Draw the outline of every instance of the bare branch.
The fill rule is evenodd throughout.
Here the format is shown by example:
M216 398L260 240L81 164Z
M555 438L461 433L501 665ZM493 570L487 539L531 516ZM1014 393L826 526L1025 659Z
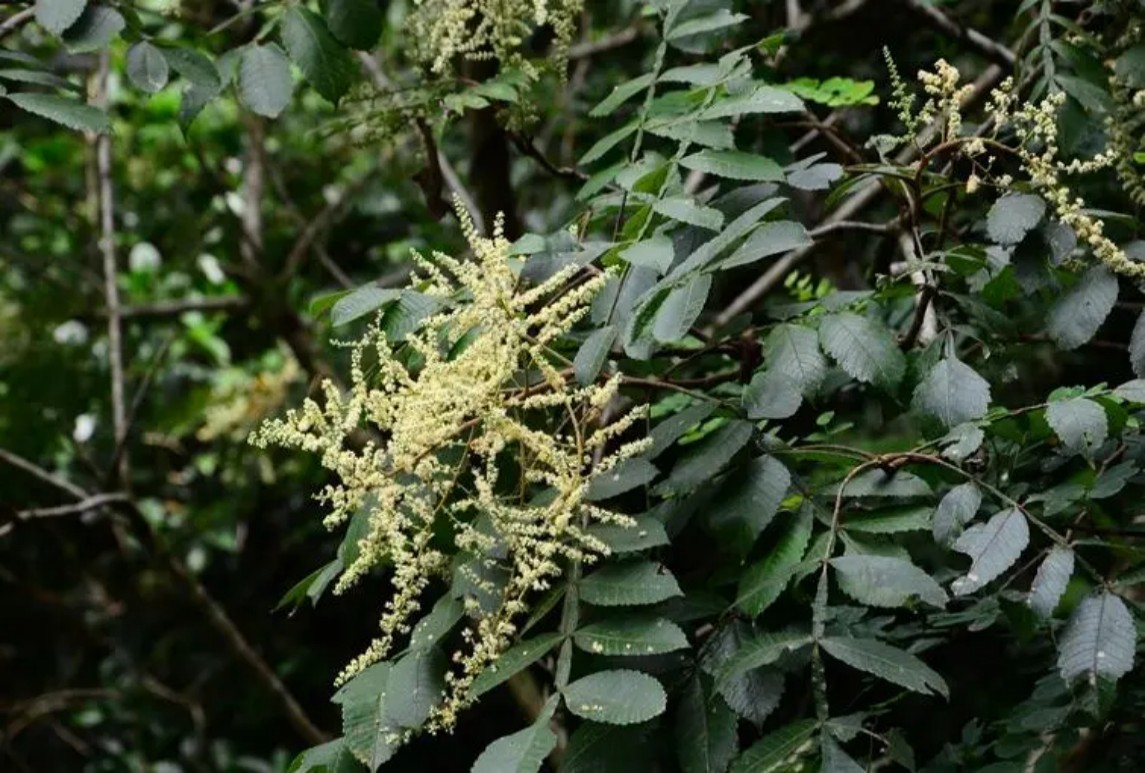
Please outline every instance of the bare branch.
M570 60L576 60L593 56L622 47L638 39L645 26L639 22L615 34L596 41L588 41L576 44L569 48L568 56Z
M34 14L34 8L29 8L18 12L9 17L0 24L0 38L14 31L33 18Z
M129 496L123 493L105 493L88 497L76 503L51 507L35 508L18 511L15 515L15 520L24 520L82 514L115 503L129 501Z
M84 499L89 495L82 488L42 468L25 458L0 447L0 460L11 466L21 470L49 485L77 499Z
M976 30L959 25L947 16L938 8L921 0L900 0L910 9L924 18L929 24L945 34L960 40L994 63L1010 68L1014 66L1016 58L1012 50Z

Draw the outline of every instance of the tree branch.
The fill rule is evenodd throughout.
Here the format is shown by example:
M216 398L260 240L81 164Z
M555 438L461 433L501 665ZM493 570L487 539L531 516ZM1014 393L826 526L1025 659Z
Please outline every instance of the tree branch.
M34 15L34 8L29 8L15 13L0 24L0 38L18 29L24 24L32 19Z
M99 233L99 249L102 260L108 339L108 359L111 378L111 395L113 426L116 446L122 450L116 454L116 463L113 469L124 487L130 487L130 457L125 448L127 437L127 419L124 374L122 332L115 239L114 194L112 176L111 133L102 133L92 137L96 158L96 186L95 197L98 201ZM96 72L92 80L93 104L106 110L108 99L107 91L109 68L109 53L105 51L100 54Z
M964 27L953 21L938 8L921 0L899 0L905 5L928 22L932 26L942 32L963 42L994 63L1011 69L1017 61L1014 52L1007 47L974 29Z

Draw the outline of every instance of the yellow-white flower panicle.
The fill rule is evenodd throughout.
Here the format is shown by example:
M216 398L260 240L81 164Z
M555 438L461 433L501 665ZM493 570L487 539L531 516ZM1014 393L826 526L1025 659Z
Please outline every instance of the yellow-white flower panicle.
M583 10L584 0L415 0L415 8L409 20L410 37L415 57L425 64L436 74L445 74L458 58L476 61L492 59L521 68L525 74L534 77L539 73L536 66L527 59L522 52L530 36L540 27L548 26L553 32L552 51L548 61L563 70L579 16Z
M448 679L448 696L431 717L429 729L451 728L457 712L469 702L471 682L509 646L532 594L547 590L570 562L592 563L608 551L587 527L599 523L632 525L630 518L603 510L587 501L589 478L646 449L649 441L622 442L643 411L636 408L604 427L600 417L618 390L617 378L599 385L579 386L549 347L589 313L591 302L608 278L603 273L575 283L578 268L565 269L534 288L522 288L499 221L491 238L479 236L463 209L458 209L473 256L469 261L443 255L415 256L418 289L438 303L438 310L401 342L392 341L378 323L351 345L350 387L344 392L327 381L321 403L309 399L282 418L266 422L251 439L255 445L297 448L316 454L335 479L316 496L328 508L324 523L331 529L353 518L366 519L356 559L343 569L334 592L342 592L376 567L387 566L394 591L383 608L378 638L338 676L341 683L391 653L421 608L421 595L436 578L447 579L456 572L494 604L465 601L472 621Z

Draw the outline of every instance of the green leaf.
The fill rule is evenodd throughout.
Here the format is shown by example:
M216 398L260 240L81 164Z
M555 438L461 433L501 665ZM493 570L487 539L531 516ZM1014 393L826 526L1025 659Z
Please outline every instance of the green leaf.
M860 381L890 389L897 385L904 375L906 366L904 356L887 327L879 321L850 312L838 312L824 317L820 326L820 340L825 351L834 358L848 375Z
M256 114L272 118L277 117L290 102L293 88L289 61L278 46L272 43L265 45L251 45L244 48L239 64L239 93L245 105Z
M216 66L202 53L194 49L173 47L160 49L169 66L186 79L203 93L217 94L222 87L222 82Z
M935 693L948 698L949 692L946 684L940 675L931 669L919 658L907 652L873 639L863 639L848 637L827 637L820 640L821 647L830 655L848 665L913 691L924 694Z
M674 259L674 247L671 239L663 236L656 236L641 241L620 252L619 256L630 264L637 266L651 268L661 275L668 271Z
M948 428L982 417L987 412L991 396L989 383L972 368L952 356L938 361L918 386L914 394L913 402L916 409L940 420Z
M706 149L697 153L684 157L679 164L686 169L712 174L727 179L766 182L781 182L785 178L782 169L773 159L767 157L735 150L720 150Z
M699 227L714 231L718 230L723 223L724 216L718 210L696 204L692 199L681 197L670 197L655 201L651 206L654 211L671 219Z
M1083 454L1090 457L1108 438L1108 420L1104 407L1088 398L1076 397L1049 403L1046 409L1046 420L1061 440L1063 448L1071 454Z
M954 487L939 502L932 523L932 532L936 542L945 546L950 545L960 534L963 527L973 519L981 505L982 496L975 483L967 482Z
M89 131L99 133L111 133L111 124L108 115L101 110L73 99L50 94L34 93L22 93L10 94L5 97L20 108L30 113L50 120L75 131Z
M633 121L601 138L582 155L578 162L578 166L585 166L601 158L617 145L637 130L638 123Z
M689 448L676 464L668 478L654 489L655 494L682 493L691 490L713 478L751 439L754 429L751 423L744 421L730 421L704 440Z
M720 271L749 264L764 258L783 253L810 245L812 240L804 227L799 223L792 221L780 221L764 224L757 229L729 256L717 264Z
M343 568L342 559L336 559L306 576L287 591L275 607L274 611L290 606L293 611L301 605L304 599L309 598L314 605L329 584Z
M927 530L931 528L932 510L928 507L900 507L889 510L849 516L843 525L847 532L857 532L871 534L895 534Z
M488 667L474 680L470 692L474 700L507 680L512 676L528 667L550 651L556 644L565 638L562 634L553 632L540 635L531 639L522 641L510 648L492 665Z
M803 401L798 384L781 371L774 369L769 369L755 374L743 393L741 399L742 404L748 418L753 420L764 419L783 419L795 415Z
M827 361L820 349L818 336L814 330L802 325L784 323L775 326L763 344L763 353L764 361L768 369L782 373L795 382L804 397L809 397L817 391L827 373Z
M791 483L791 474L781 461L770 455L763 455L754 459L719 484L720 496L709 503L706 515L706 525L723 549L742 559L748 554L759 535L770 524L777 513Z
M657 340L667 343L681 340L687 336L690 329L704 308L712 282L711 274L694 274L682 284L672 289L657 311L653 324L653 334Z
M821 773L863 773L867 769L860 765L844 751L838 743L828 734L821 734L820 741L823 766L822 764Z
M680 766L681 773L725 773L737 747L736 715L730 710L724 701L707 689L700 674L696 673L688 683L675 713L675 745Z
M758 221L785 201L783 197L773 197L760 202L735 218L717 234L694 251L671 271L668 278L674 279L708 265L726 249L753 229Z
M345 746L357 760L373 771L390 759L396 751L396 745L391 742L396 730L387 720L387 698L390 692L391 664L379 663L368 668L356 676L336 693L333 700L342 705L342 727Z
M1113 394L1117 397L1128 402L1138 404L1145 404L1145 379L1135 379L1120 385L1113 390Z
M610 670L595 673L575 681L564 688L563 692L568 710L581 718L609 724L626 725L644 722L663 713L666 707L666 693L658 680L644 673L630 670Z
M618 329L613 325L608 325L592 332L586 339L578 350L573 363L574 373L578 382L582 385L587 385L593 383L599 375L607 359L612 346L618 336Z
M951 587L955 596L963 596L982 588L1005 571L1017 561L1029 542L1029 531L1025 516L1016 507L998 512L985 524L976 525L965 531L953 545L953 549L970 556L972 563L966 575L955 580Z
M1124 602L1117 596L1108 592L1102 592L1084 599L1075 610L1060 639L1058 666L1063 678L1069 682L1082 676L1092 681L1099 677L1117 679L1132 670L1136 643L1136 630L1133 619Z
M592 623L578 630L573 637L576 645L586 652L612 656L630 656L660 654L686 648L690 646L684 631L666 619L646 613L626 613L624 618L613 618Z
M178 116L178 122L185 136L194 122L194 121L204 108L214 99L219 96L220 88L191 84L182 94Z
M388 682L389 699L386 710L386 718L401 728L416 728L421 726L429 716L433 708L443 696L445 687L445 673L447 669L447 659L439 648L413 650L392 665Z
M325 5L325 19L331 33L342 43L354 49L369 50L377 43L382 31L383 21L382 12L376 0L329 0Z
M670 572L658 563L643 561L627 561L606 565L583 578L579 584L582 601L599 606L630 606L654 604L682 594L675 578Z
M798 189L812 191L829 189L833 183L843 177L844 169L841 165L833 163L819 163L803 168L789 168L785 171L787 184Z
M947 603L947 595L938 583L924 571L908 561L893 557L873 555L847 555L831 559L840 588L848 595L862 604L879 607L895 607L906 606L910 600L916 597L925 603L941 608Z
M154 93L159 91L167 84L169 77L169 65L161 50L147 41L140 41L131 46L126 55L126 70L129 78L136 87L147 93Z
M799 112L804 109L804 103L800 98L788 91L769 85L760 85L749 93L731 96L721 99L700 114L699 120L707 120L752 114L766 113L764 114Z
M317 771L324 773L355 773L359 768L351 753L346 747L344 738L339 738L332 741L307 749L296 756L287 769L287 773L313 773Z
M810 509L805 507L798 513L791 514L779 542L765 557L748 567L741 577L735 602L736 606L752 617L759 616L777 599L789 582L803 557L810 539L812 530L812 517Z
M124 17L115 9L93 5L87 7L77 21L65 31L62 37L68 50L74 53L85 53L105 49L122 31L126 25Z
M550 727L551 720L559 701L559 696L554 695L549 698L533 723L525 729L493 741L479 756L472 767L472 773L538 773L548 755L556 746L557 737Z
M864 471L850 479L843 490L845 497L891 497L898 498L931 496L932 491L929 485L915 474L900 470L890 471L877 468ZM835 487L836 493L839 487Z
M585 721L575 730L569 740L560 773L631 773L635 770L652 769L655 748L647 728L640 726L624 726Z
M650 462L644 458L634 457L622 461L610 470L597 474L590 480L586 498L590 501L602 501L647 484L659 474L659 470Z
M1138 317L1131 336L1129 347L1130 363L1134 373L1140 378L1145 379L1145 310Z
M1115 305L1118 295L1118 281L1115 275L1102 265L1096 265L1087 270L1079 282L1053 304L1047 316L1047 333L1063 349L1069 350L1077 348L1092 339Z
M386 307L401 298L403 292L397 289L383 288L372 285L365 285L338 299L334 304L331 310L331 321L333 325L339 326Z
M989 237L997 243L1007 245L1018 243L1041 222L1046 210L1046 204L1040 196L1030 194L1010 193L999 198L992 206L987 216L987 230Z
M722 687L744 674L762 667L774 664L783 656L789 653L798 651L812 642L810 635L805 631L790 630L776 633L764 632L755 632L748 638L741 642L733 654L720 660L715 675L717 686Z
M454 627L464 614L464 605L462 601L447 594L439 598L431 611L416 624L410 636L410 649L416 651L425 651L436 646L450 631Z
M665 39L671 41L689 36L711 32L731 26L737 25L750 17L744 14L733 13L724 8L719 10L696 18L690 19L665 30Z
M644 454L645 458L654 459L660 455L692 428L707 418L714 410L714 405L709 402L698 402L664 420L655 426L649 434L652 441L652 447Z
M280 21L281 39L291 59L299 68L306 79L320 95L336 105L349 89L353 71L349 53L332 35L320 17L304 7L292 5L282 16Z
M83 13L87 4L87 0L35 0L34 13L36 19L40 25L53 34L60 35L69 27L78 20Z
M745 751L732 766L731 773L768 773L772 771L792 770L796 759L810 752L813 748L812 739L817 731L817 721L808 719L795 722L766 736Z
M1040 566L1033 581L1028 599L1029 606L1042 618L1049 618L1053 613L1066 589L1074 568L1074 552L1069 548L1056 546L1048 554Z
M612 524L596 524L588 528L589 534L605 543L609 548L611 555L623 555L669 544L669 539L663 524L653 516L643 515L635 518L637 525L630 527Z
M614 87L607 97L590 110L589 115L593 117L604 117L610 115L618 107L635 95L645 90L653 81L653 73L645 73L645 74Z
M1114 72L1125 85L1133 89L1145 89L1145 43L1139 43L1128 48L1119 55L1114 64Z
M26 83L73 91L82 91L76 85L64 78L49 72L41 70L14 68L2 68L0 72L0 79L20 83Z

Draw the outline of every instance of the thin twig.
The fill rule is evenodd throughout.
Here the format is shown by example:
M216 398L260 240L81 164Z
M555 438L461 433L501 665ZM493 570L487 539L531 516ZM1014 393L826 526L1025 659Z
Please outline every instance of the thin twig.
M713 324L717 327L725 325L733 318L749 309L757 300L779 285L793 268L814 253L815 243L785 254L716 316ZM821 226L852 219L875 201L885 189L880 179L869 182L831 214L823 220ZM968 106L982 99L991 87L1001 80L1005 72L1001 66L992 65L974 82L972 92L963 104ZM919 139L918 146L926 146L941 128L941 122L937 121L925 129ZM917 156L917 149L912 145L903 149L894 159L894 163L900 165L908 163Z
M622 47L638 39L644 28L643 23L637 23L608 37L595 41L579 43L570 47L568 53L568 59L575 60L590 57Z
M484 220L473 196L463 184L454 167L445 154L438 150L437 158L444 180L453 193L462 203L479 232L484 232L485 228ZM358 52L358 58L377 90L382 91L392 90L393 84L383 70L377 60L372 54L365 52Z
M346 186L345 190L337 197L330 201L315 215L307 220L306 225L288 254L279 278L285 279L291 276L297 271L321 232L334 223L345 213L355 195L361 191L374 177L378 169L375 167Z
M102 133L92 137L96 158L96 197L98 201L99 223L99 249L102 260L108 339L108 358L111 380L111 396L114 436L117 448L126 445L127 427L122 332L115 239L113 172L110 133ZM108 99L109 52L105 51L100 54L92 84L93 104L106 110ZM124 487L130 487L130 455L124 450L118 453L114 469Z
M14 14L5 20L0 25L0 38L16 30L24 24L32 19L34 15L34 8L28 8Z
M62 505L51 507L35 508L18 511L15 515L15 520L28 520L38 518L46 518L82 514L89 511L101 508L109 504L127 501L129 497L123 493L105 493L91 496L73 504Z

